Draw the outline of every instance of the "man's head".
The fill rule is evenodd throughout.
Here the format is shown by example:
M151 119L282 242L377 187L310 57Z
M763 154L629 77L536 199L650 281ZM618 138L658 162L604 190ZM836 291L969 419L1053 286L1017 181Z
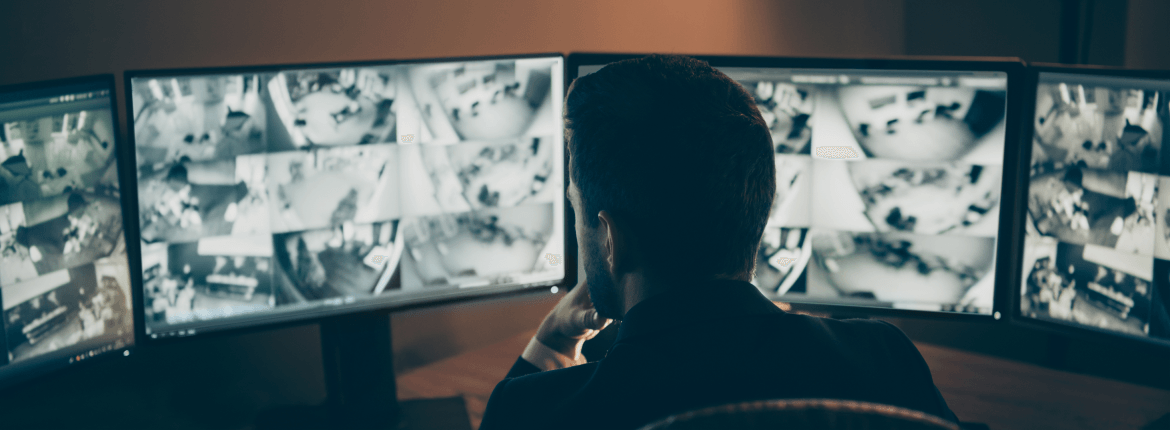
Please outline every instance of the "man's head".
M619 318L624 312L619 284L624 275L637 272L657 282L722 278L749 280L753 273L756 253L775 193L775 167L770 133L751 96L738 83L703 62L688 57L657 55L610 64L598 72L576 79L566 99L565 116L570 166L570 196L577 219L577 233L594 306L603 317Z

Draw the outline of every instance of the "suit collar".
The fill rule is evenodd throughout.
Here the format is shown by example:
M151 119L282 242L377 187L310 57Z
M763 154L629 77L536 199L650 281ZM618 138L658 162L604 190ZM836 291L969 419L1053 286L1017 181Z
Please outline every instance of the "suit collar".
M723 319L757 314L784 313L752 284L744 281L726 280L718 280L685 285L679 285L673 290L645 299L629 310L621 322L615 342L621 342L628 339L699 322L704 320Z

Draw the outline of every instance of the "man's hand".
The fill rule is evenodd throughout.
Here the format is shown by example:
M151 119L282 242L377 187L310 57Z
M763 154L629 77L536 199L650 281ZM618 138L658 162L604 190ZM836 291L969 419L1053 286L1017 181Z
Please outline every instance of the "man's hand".
M600 331L610 324L612 320L600 317L594 309L589 295L588 286L585 282L581 282L563 297L550 313L546 317L540 326L535 336L536 340L559 353L574 359L578 358L584 342L596 336Z

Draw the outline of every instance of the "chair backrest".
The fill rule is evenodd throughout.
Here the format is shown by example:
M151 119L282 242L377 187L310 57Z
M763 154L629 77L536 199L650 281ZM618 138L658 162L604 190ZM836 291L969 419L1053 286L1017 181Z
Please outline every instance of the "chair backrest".
M716 406L678 414L645 426L640 430L696 430L703 429L754 430L758 429L779 430L960 430L959 425L932 415L908 409L881 404L844 400L822 399L781 399L777 400L756 401Z

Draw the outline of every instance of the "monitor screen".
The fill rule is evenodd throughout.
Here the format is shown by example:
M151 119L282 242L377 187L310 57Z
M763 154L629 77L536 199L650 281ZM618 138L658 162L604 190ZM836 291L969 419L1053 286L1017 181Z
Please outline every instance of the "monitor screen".
M991 315L995 296L995 268L1004 159L1007 73L991 71L846 69L807 69L723 66L717 58L707 61L742 85L753 98L772 133L777 174L777 193L757 257L754 284L773 300L797 303ZM600 65L585 65L576 70L582 75L600 69Z
M563 61L560 55L486 60L419 62L345 67L252 69L247 71L176 74L134 74L128 78L137 166L146 334L153 339L336 314L557 285L565 279L563 142L561 121Z
M1125 335L1170 340L1170 229L1170 161L1162 147L1168 135L1170 81L1094 74L1040 72L1038 78L1031 148L1019 310L1024 317Z
M0 383L110 352L124 353L134 340L130 276L123 225L121 196L116 156L116 135L112 101L112 78L104 77L64 83L0 89L0 302L3 308L0 335Z

